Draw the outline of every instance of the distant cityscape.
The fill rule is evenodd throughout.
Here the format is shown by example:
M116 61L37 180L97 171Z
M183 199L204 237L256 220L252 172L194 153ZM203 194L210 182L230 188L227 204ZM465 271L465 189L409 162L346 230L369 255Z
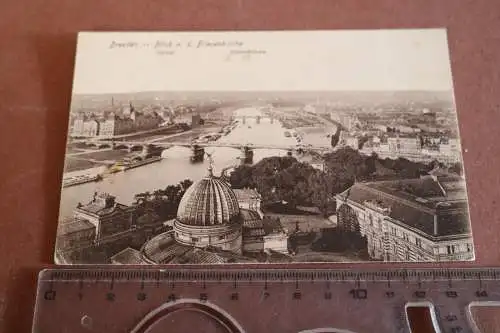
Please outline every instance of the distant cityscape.
M442 261L473 260L474 254L456 113L451 92L283 92L193 93L179 94L152 92L124 95L74 96L71 115L61 202L61 211L55 256L57 264L102 263L125 264L282 262L420 261Z

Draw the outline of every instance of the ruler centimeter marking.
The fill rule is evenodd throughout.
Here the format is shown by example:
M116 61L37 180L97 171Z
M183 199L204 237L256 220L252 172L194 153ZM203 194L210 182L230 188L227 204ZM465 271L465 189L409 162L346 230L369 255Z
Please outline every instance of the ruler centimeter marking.
M194 309L221 323L230 332L300 332L320 328L325 332L335 329L358 333L367 332L410 332L406 311L408 307L428 307L436 324L436 332L451 333L477 332L477 324L471 321L471 306L480 307L500 304L500 291L499 268L481 269L387 269L383 270L311 269L249 269L216 267L212 268L158 269L154 268L138 269L109 268L101 270L88 268L60 269L49 269L40 273L33 331L37 333L78 332L151 332L146 327L138 329L136 325L149 315L156 316L145 321L150 325L157 325L165 315ZM271 324L262 325L262 320Z

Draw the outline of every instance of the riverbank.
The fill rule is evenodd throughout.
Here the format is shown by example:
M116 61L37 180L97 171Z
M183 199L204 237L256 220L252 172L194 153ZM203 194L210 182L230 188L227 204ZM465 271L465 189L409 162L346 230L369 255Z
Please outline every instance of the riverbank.
M116 150L105 149L101 150L98 150L91 152L82 153L77 155L67 155L65 161L65 165L64 174L77 171L82 171L88 169L94 168L100 166L106 166L111 165L115 163L129 154L128 150Z
M65 166L64 173L84 170L100 166L106 166L111 165L131 154L126 150L120 149L111 149L107 148L103 149L88 150L78 149L70 146L66 152ZM155 143L167 143L172 142L191 143L192 139L196 137L219 131L222 127L210 125L211 126L204 126L180 133L165 135L154 134L149 137L142 136L140 141Z

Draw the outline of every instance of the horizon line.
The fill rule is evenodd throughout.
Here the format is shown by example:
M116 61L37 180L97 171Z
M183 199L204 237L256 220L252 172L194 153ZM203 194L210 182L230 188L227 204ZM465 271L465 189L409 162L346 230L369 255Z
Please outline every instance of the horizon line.
M151 93L223 93L239 93L243 94L248 93L322 93L355 92L374 92L378 93L389 92L423 92L430 93L449 92L453 93L454 89L450 88L448 89L386 89L382 90L374 89L362 89L358 90L354 89L338 90L145 90L121 92L84 92L72 93L72 96L91 95L113 95Z

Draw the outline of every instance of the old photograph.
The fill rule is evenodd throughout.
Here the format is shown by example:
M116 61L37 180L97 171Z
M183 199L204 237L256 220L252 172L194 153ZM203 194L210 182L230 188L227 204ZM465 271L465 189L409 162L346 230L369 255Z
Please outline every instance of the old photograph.
M184 264L356 262L385 261L420 262L473 261L474 249L446 29L402 30L272 31L238 32L81 32L78 38L61 197L55 255L56 264Z

